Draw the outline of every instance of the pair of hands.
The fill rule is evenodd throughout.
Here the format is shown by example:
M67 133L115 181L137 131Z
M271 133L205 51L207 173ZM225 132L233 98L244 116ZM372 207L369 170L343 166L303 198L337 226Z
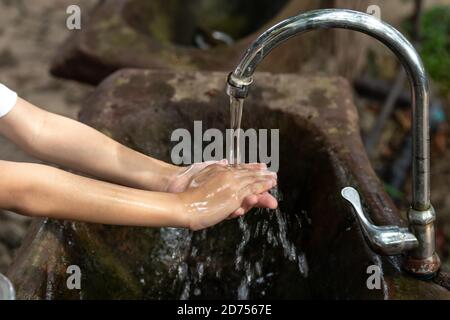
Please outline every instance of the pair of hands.
M267 170L267 165L258 163L252 164L242 164L235 166L229 166L226 160L216 162L212 161L194 164L179 171L170 181L167 188L168 192L179 194L182 206L187 215L188 225L191 230L198 230L212 226L228 218L233 218L244 215L253 207L262 207L274 209L278 206L277 200L267 191L278 184L276 174Z

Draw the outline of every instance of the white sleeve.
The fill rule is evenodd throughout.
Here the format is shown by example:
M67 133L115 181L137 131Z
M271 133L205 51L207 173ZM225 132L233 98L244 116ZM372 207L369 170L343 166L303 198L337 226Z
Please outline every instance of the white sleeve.
M17 101L17 93L11 90L2 84L0 84L0 118L4 116L10 112L15 105Z

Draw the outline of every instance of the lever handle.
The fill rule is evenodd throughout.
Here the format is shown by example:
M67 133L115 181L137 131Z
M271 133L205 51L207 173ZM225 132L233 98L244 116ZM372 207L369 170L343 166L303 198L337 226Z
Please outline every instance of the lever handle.
M351 187L346 187L342 189L341 193L342 197L352 204L352 205L355 210L357 214L359 219L363 222L363 224L367 226L371 226L371 224L366 217L363 211L361 202L359 194L356 189L355 189Z
M372 249L376 252L385 255L396 255L408 250L415 249L418 245L418 241L414 234L413 234L406 228L401 228L397 226L376 226L369 221L364 213L358 191L351 187L344 187L341 192L342 197L348 201L353 207L364 235Z

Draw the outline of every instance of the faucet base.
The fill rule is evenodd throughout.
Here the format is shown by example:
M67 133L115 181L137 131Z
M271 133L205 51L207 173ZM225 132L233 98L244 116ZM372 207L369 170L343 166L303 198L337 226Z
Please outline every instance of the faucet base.
M403 267L407 272L419 278L424 279L429 279L434 277L439 270L441 265L440 258L435 252L432 256L423 259L410 256L407 256L404 262Z

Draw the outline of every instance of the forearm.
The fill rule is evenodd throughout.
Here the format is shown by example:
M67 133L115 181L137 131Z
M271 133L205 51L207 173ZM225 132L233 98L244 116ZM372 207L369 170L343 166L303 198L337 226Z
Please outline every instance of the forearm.
M165 191L169 181L176 173L179 168L144 155L122 145L96 130L76 121L44 111L28 103L20 98L13 110L2 121L6 123L0 126L0 130L12 140L30 154L42 160L60 165L101 178L108 181L140 189L160 191Z
M189 227L181 202L177 194L144 191L120 186L79 176L54 168L42 165L0 161L0 172L2 176L0 183L1 190L0 199L0 207L28 215L97 223L120 225L160 227L164 226L177 227Z

